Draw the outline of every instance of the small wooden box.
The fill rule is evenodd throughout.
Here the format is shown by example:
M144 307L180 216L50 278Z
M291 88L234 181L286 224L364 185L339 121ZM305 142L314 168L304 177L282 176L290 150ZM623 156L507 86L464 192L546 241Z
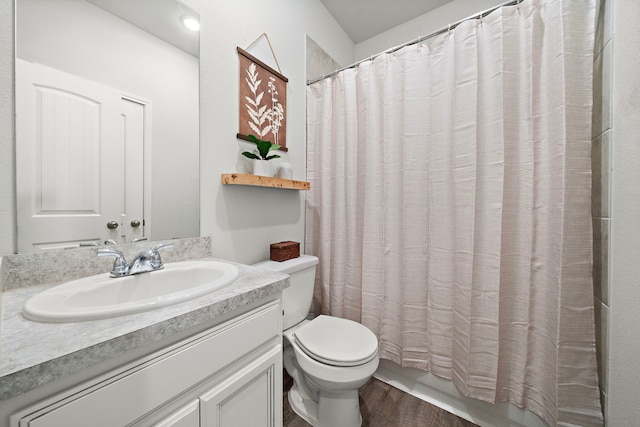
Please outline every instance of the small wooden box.
M299 242L289 241L282 241L284 242L274 243L270 245L270 259L276 261L280 262L296 258L300 256L300 246Z

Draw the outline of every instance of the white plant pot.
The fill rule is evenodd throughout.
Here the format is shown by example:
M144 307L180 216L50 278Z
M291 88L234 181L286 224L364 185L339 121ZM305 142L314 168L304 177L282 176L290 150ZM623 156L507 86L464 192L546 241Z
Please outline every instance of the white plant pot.
M271 171L271 162L266 160L253 160L252 165L253 170L252 171L253 174L263 176L272 177L273 175Z

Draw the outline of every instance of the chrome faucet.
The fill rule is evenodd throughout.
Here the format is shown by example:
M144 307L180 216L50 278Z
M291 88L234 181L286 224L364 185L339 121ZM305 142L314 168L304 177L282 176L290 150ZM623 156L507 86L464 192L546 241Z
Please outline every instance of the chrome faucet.
M173 247L173 243L169 242L158 245L152 249L143 251L136 255L131 264L127 262L122 252L114 249L99 249L96 255L100 257L107 256L113 256L116 258L113 265L113 268L110 273L110 277L121 277L163 269L164 265L158 251L163 248L169 247Z
M98 257L111 256L115 256L116 258L114 262L112 270L110 273L110 277L120 277L124 276L129 275L129 266L124 256L120 251L113 249L100 249L96 252Z

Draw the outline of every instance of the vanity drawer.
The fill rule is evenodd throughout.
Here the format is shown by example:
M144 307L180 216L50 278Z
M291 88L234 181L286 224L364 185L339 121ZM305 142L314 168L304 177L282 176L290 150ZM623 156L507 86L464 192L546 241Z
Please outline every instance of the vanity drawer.
M266 348L263 344L273 341L266 349L280 347L281 324L280 303L275 301L213 328L157 354L144 362L124 368L107 379L95 384L86 384L77 388L71 396L36 410L20 420L19 427L46 427L59 426L70 427L101 426L110 427L127 425L167 402L207 378L213 375L259 347Z

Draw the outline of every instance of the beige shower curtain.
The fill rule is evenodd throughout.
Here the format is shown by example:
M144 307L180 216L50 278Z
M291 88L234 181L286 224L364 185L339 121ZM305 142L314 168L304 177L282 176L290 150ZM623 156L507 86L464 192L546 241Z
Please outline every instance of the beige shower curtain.
M504 7L481 19L469 20L441 36L375 58L308 87L308 179L306 251L320 256L314 310L362 322L379 336L381 357L452 380L465 395L491 402L507 401L537 413L552 425L602 425L595 357L590 199L590 138L595 0L526 0L518 6Z

